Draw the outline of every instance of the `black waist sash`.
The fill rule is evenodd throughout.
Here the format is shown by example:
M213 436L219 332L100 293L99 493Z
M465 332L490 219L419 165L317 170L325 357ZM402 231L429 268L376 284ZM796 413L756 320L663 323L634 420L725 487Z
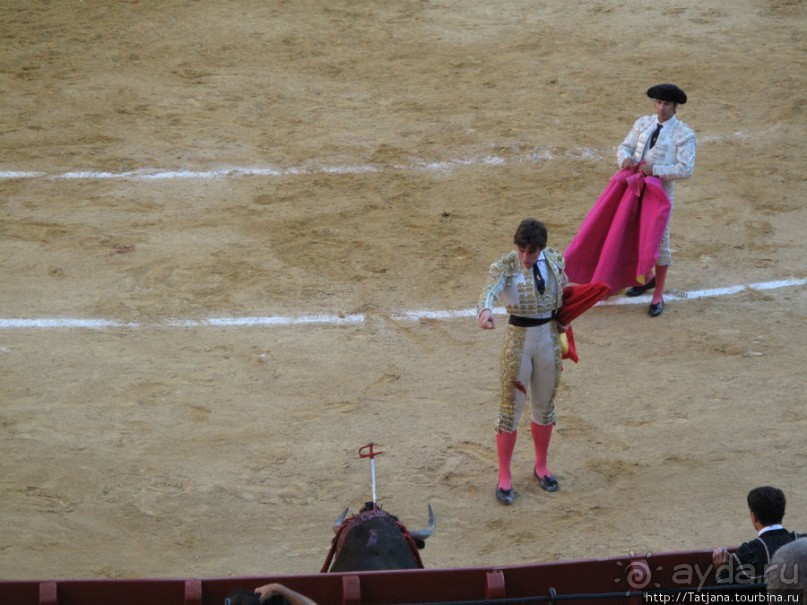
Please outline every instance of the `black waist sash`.
M555 317L541 318L532 318L513 315L509 315L509 324L519 327L533 327L543 325L551 321Z

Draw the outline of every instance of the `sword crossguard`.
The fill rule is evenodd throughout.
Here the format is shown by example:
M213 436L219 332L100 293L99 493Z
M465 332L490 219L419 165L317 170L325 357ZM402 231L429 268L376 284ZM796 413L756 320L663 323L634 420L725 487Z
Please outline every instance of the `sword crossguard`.
M383 454L383 452L374 450L374 445L376 445L372 442L368 444L359 448L358 453L360 458L369 458L372 460L376 456Z

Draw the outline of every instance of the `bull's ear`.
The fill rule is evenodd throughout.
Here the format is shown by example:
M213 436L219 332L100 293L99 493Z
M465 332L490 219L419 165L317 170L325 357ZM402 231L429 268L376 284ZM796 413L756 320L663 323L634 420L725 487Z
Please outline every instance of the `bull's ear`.
M425 541L421 539L417 538L413 538L414 542L418 550L425 548Z

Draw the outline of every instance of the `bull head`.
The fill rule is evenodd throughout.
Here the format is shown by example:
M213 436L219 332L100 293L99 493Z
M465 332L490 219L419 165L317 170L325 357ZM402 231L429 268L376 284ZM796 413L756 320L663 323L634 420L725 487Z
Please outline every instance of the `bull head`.
M392 569L411 569L424 568L418 551L425 547L425 540L433 533L435 526L435 517L432 507L428 504L429 522L425 528L409 531L397 518L381 510L375 502L367 502L358 514L348 517L349 509L345 509L334 525L335 536L332 542L331 548L321 571L326 572L366 571Z
M428 504L428 524L426 527L416 530L412 530L409 532L419 549L425 548L425 540L431 536L434 530L436 523L436 519L430 504ZM343 512L337 519L333 526L334 533L337 533L344 522L349 511L349 506Z

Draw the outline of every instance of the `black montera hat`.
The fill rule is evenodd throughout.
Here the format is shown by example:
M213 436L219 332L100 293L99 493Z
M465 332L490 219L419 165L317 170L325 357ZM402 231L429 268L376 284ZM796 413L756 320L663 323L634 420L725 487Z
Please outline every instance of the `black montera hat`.
M647 96L651 98L681 104L685 104L687 100L687 97L683 90L673 84L666 83L653 86L647 90Z

